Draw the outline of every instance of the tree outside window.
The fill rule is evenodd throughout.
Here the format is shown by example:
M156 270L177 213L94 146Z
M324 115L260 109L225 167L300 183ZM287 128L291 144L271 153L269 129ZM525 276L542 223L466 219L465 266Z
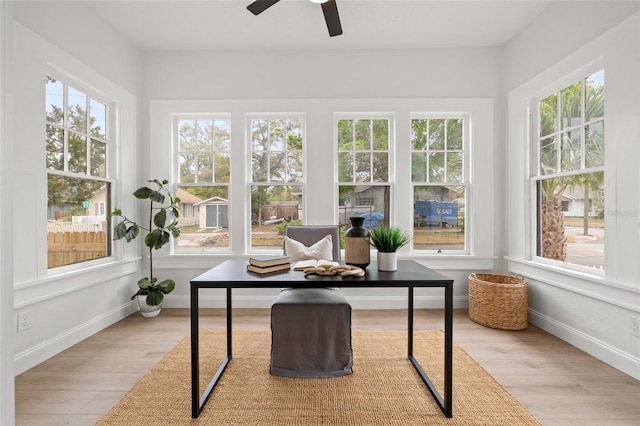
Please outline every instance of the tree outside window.
M48 204L47 219L48 269L55 268L110 256L110 228L108 215L110 200L110 182L107 178L107 165L108 151L107 126L109 110L106 104L94 98L86 91L81 90L53 77L46 76L46 156Z
M251 170L251 249L256 250L283 250L284 228L287 224L300 224L304 221L303 202L303 183L304 169L303 158L304 136L304 119L293 116L284 117L255 117L250 120Z
M537 143L537 165L533 182L536 189L536 215L537 219L536 254L543 258L598 269L604 269L604 237L605 233L604 212L604 168L605 164L604 113L604 71L599 71L547 97L538 102Z
M180 198L180 209L182 213L179 222L181 234L176 243L178 252L228 251L230 245L229 218L230 150L230 121L228 117L190 118L176 119L175 128L177 142L178 182L176 196Z

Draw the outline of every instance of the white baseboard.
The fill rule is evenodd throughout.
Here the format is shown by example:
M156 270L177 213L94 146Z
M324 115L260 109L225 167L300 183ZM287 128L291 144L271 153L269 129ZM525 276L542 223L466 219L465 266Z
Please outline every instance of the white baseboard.
M550 317L533 310L529 309L529 322L534 325L567 342L594 357L631 376L640 381L640 359L622 351L610 345L556 320Z
M14 367L16 376L41 363L98 332L134 313L138 309L135 302L130 302L93 318L90 320L24 351L15 355L14 362Z

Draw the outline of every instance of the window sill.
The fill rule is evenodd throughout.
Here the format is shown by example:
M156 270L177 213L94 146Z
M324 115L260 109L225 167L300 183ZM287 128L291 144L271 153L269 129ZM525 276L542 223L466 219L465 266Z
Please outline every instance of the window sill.
M507 268L510 272L518 274L538 283L551 286L609 303L634 311L638 311L638 305L629 302L637 299L640 294L640 286L619 282L573 270L567 269L519 258L505 257Z

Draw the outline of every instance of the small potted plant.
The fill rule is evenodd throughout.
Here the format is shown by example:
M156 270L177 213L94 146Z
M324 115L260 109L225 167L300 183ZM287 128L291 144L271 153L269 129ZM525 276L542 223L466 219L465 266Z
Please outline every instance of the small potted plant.
M409 243L410 239L409 235L396 227L388 227L378 226L369 230L370 243L378 250L377 258L378 270L385 271L397 271L397 250Z
M140 235L141 230L145 232L144 244L149 250L149 276L138 280L138 289L131 299L137 299L142 315L146 317L153 317L159 314L165 294L169 294L175 287L175 280L167 279L159 282L153 271L153 249L158 250L170 241L172 235L175 239L181 234L178 226L179 210L178 206L180 201L179 197L174 197L166 186L169 181L156 179L147 181L156 185L158 189L153 189L146 186L137 189L133 194L137 199L149 200L149 221L148 226L144 226L124 215L120 209L116 209L111 213L111 217L119 217L123 219L114 228L114 240L124 239L129 243Z

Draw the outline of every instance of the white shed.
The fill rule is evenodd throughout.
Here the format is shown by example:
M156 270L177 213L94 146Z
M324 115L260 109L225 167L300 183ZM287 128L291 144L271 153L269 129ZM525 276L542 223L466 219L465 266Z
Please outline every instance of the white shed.
M199 207L199 226L201 229L206 228L228 228L228 210L229 204L227 199L216 196L194 204L194 207Z

